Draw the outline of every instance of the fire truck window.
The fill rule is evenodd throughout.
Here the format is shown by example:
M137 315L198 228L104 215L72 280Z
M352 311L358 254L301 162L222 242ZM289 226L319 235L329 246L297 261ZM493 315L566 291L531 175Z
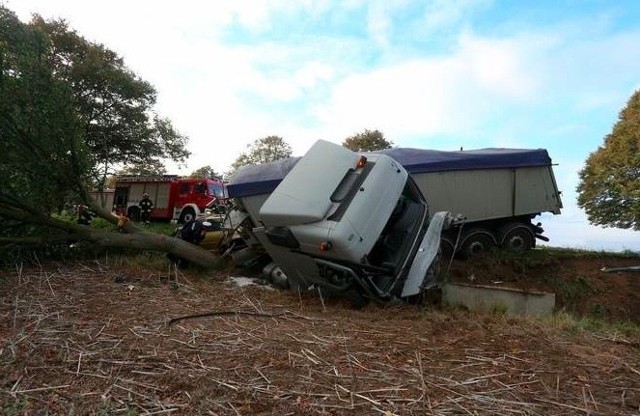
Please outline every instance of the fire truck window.
M189 192L189 184L181 184L179 189L179 193L182 194L188 194Z
M207 188L205 184L201 183L200 183L195 186L195 192L201 194L206 194L206 192Z

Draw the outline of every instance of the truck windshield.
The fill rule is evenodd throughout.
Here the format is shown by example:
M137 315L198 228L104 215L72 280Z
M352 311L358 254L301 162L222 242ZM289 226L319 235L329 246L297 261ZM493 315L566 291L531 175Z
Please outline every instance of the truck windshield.
M417 248L417 243L424 233L428 224L428 209L425 201L413 180L409 178L393 212L382 233L368 257L369 263L373 265L395 270L396 274L403 268L402 260L407 259L409 252Z

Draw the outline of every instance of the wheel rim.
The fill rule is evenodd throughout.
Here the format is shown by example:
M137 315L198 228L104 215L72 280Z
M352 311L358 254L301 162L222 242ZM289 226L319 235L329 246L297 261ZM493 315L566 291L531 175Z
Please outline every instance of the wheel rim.
M194 212L190 209L187 209L182 215L182 222L185 223L190 221L194 219L195 217L195 216Z
M523 252L529 250L533 245L532 237L529 231L523 228L517 228L507 233L505 237L504 243L504 247L510 251L515 252Z
M463 253L468 256L472 256L487 252L488 251L495 246L495 242L491 236L483 232L477 232L469 235L466 239L462 249Z
M486 248L485 245L482 241L474 241L469 244L469 246L468 250L470 254L478 254L483 252L487 250L487 246Z

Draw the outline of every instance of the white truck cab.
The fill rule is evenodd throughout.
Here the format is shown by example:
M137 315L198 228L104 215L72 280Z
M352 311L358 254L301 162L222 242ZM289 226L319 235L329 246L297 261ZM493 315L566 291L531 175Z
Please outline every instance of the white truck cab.
M303 290L313 286L331 294L347 294L388 301L397 298L412 298L436 283L435 274L441 231L449 225L451 216L446 212L437 213L430 218L426 201L405 169L391 157L383 154L357 154L341 146L325 141L318 141L295 165L272 192L258 197L254 195L236 198L236 206L245 212L251 222L251 235L257 239L287 279L291 287ZM234 186L251 184L244 180L240 170L230 181L228 189L232 199Z

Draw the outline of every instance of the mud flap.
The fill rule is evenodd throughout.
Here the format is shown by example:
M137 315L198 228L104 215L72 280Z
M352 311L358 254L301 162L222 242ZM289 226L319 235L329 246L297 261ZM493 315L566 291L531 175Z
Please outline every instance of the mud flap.
M401 294L403 298L417 295L431 282L425 281L429 274L428 271L432 265L438 254L442 230L448 228L451 218L449 212L442 211L434 214L426 233L419 247L410 269Z

